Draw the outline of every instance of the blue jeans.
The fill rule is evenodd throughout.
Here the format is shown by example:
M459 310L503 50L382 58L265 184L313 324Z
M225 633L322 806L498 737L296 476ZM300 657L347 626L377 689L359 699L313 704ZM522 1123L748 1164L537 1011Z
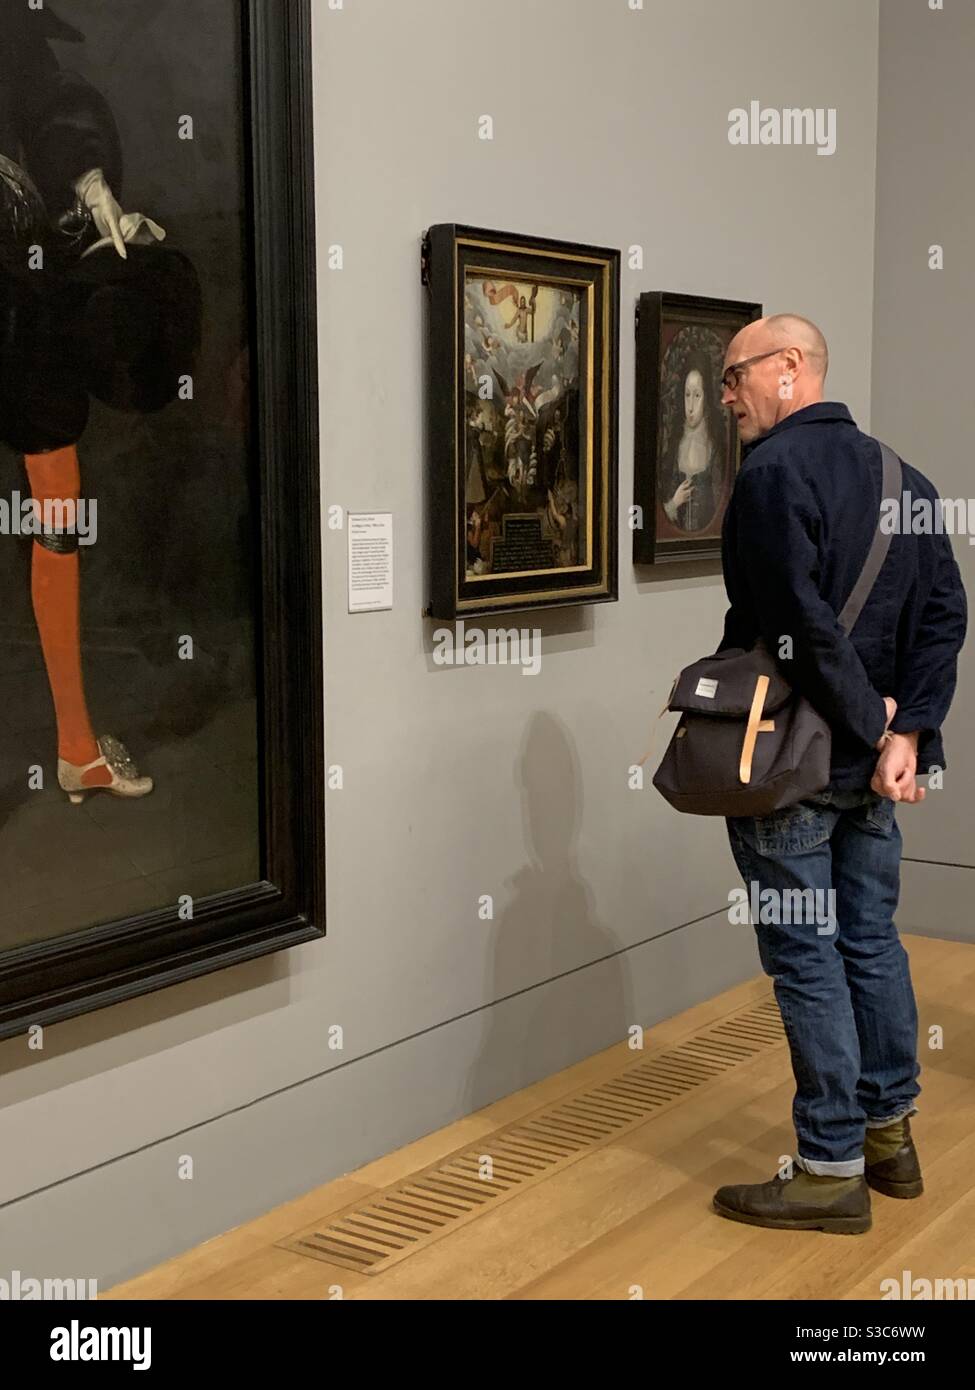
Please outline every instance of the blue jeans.
M915 1112L918 1093L917 1012L907 958L892 918L898 902L901 838L893 802L870 791L827 791L769 816L727 819L731 849L748 890L762 968L772 978L789 1045L797 1088L793 1108L800 1167L814 1173L849 1177L864 1172L864 1130Z

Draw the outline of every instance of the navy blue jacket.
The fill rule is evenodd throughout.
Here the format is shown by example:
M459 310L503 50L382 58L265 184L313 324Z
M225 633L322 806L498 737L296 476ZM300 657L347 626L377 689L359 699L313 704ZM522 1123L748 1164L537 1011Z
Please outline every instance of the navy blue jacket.
M968 624L966 597L949 535L894 531L883 567L849 639L836 621L863 567L880 515L882 465L879 443L859 430L845 405L823 401L786 417L747 449L724 520L721 555L730 607L720 648L751 647L760 635L778 660L783 636L792 638L792 657L778 662L788 680L830 724L833 736L831 786L841 790L867 787L878 759L874 746L886 727L884 696L893 695L899 707L891 727L896 732L918 731L918 772L945 765L940 729L955 691L958 657ZM934 503L939 494L925 476L904 463L903 491Z

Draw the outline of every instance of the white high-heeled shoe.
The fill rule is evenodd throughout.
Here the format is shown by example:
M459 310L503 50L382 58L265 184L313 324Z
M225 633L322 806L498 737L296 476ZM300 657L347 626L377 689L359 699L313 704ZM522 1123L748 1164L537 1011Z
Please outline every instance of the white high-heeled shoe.
M58 758L58 779L61 789L67 793L72 804L81 804L87 794L102 791L125 798L140 798L150 793L155 785L152 778L139 775L138 769L124 745L115 736L107 735L97 740L101 756L87 765L74 765ZM92 770L103 766L107 767L112 775L112 783L91 785L83 781L84 775Z

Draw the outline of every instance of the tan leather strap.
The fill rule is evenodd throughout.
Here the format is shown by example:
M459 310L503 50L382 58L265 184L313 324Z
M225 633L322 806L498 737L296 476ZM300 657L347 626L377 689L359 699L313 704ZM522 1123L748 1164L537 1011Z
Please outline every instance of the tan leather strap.
M761 716L769 686L769 675L760 675L756 680L756 687L747 723L742 749L739 771L740 782L747 785L751 779L753 755L759 732L774 732L774 720L762 720Z
M669 698L667 703L663 708L657 717L652 730L650 747L636 765L641 766L651 757L656 740L656 736L660 721L669 710Z
M679 672L673 680L667 702L661 711L654 723L651 733L651 742L650 747L636 765L641 766L652 756L660 720L669 711L670 703L676 690L680 675Z

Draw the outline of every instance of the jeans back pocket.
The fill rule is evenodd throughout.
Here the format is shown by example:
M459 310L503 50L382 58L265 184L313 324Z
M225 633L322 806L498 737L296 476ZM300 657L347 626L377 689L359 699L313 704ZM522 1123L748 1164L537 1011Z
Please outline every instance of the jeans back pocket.
M824 814L817 808L801 802L764 817L740 818L735 823L743 837L762 855L771 857L808 852L827 842L830 836L830 826Z
M873 801L865 804L864 809L864 820L867 826L883 834L890 834L896 820L895 811L895 803L889 798L877 795Z

